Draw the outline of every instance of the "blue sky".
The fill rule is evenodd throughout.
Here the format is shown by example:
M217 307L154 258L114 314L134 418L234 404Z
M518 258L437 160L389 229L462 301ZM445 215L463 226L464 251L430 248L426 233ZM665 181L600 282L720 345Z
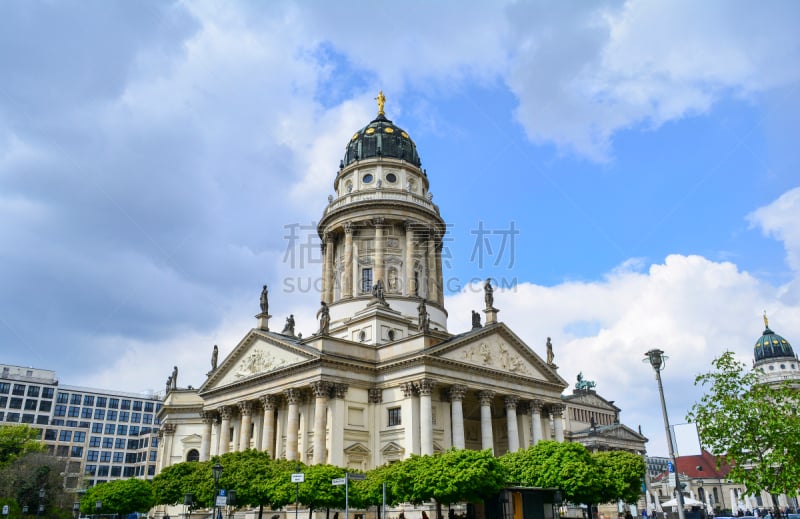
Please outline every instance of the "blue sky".
M662 347L672 358L664 375L671 421L679 424L700 393L691 380L726 348L749 364L766 309L773 329L791 341L800 341L800 154L798 150L800 66L800 8L794 2L632 2L457 2L389 4L254 2L7 2L0 6L0 311L0 342L5 363L55 369L64 383L137 391L160 390L175 363L181 368L180 385L201 385L214 343L225 355L254 323L261 284L270 284L275 319L294 313L300 331L313 332L317 296L300 288L319 276L319 265L287 261L290 226L309 226L321 215L348 138L375 116L377 91L385 92L387 115L415 139L436 202L449 225L448 307L452 332L464 331L483 298L471 281L492 276L506 285L495 294L501 317L542 356L546 337L552 337L560 373L571 383L580 371L623 410L622 421L650 436L650 454L666 455L653 372L639 361L648 348Z

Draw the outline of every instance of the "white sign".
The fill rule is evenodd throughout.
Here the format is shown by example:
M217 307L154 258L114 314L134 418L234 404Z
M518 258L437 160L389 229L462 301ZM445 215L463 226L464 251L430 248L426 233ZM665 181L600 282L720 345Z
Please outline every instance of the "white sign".
M355 481L360 481L365 480L366 476L363 474L349 474L348 472L347 476L350 480Z
M335 486L345 485L346 483L346 478L335 478L333 479L332 480L332 485Z
M674 487L676 486L676 477L675 473L670 473L669 476L669 486Z
M9 513L9 505L4 505L2 509L2 514L4 515L8 515Z
M291 476L291 482L294 483L300 483L304 482L304 473L292 473Z
M227 506L227 496L223 495L218 495L216 498L216 506L221 507Z

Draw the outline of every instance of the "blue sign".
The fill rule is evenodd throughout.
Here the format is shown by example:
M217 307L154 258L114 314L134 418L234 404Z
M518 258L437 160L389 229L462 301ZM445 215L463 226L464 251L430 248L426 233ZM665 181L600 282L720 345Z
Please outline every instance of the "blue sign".
M219 496L226 496L227 494L227 493L226 489L219 489Z
M668 469L669 473L674 473L674 466L672 462L668 462Z

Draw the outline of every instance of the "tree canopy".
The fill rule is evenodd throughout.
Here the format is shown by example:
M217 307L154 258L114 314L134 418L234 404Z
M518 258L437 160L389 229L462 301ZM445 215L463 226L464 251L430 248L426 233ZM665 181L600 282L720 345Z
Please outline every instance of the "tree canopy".
M800 486L800 418L797 411L800 406L800 390L787 384L762 384L758 372L746 369L745 364L736 360L733 352L727 351L712 362L713 370L695 377L695 385L702 385L707 391L698 403L693 405L686 419L696 424L701 442L710 452L718 457L718 462L729 465L730 471L727 477L733 481L744 485L748 494L756 494L767 490L773 497L773 506L777 508L777 494L784 493L791 496Z
M101 502L100 512L106 514L115 513L123 516L135 512L146 512L154 505L153 490L149 481L132 478L111 481L90 487L81 501L80 509L83 514L96 513L96 503Z
M43 452L47 449L39 440L40 431L25 424L0 426L0 467L1 467L28 453Z

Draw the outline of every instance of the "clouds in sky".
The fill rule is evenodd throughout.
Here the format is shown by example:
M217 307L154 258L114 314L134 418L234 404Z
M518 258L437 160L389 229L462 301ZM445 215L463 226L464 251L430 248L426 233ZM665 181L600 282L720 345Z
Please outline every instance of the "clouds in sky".
M449 124L440 104L481 87L513 97L513 113L472 105L483 122L515 120L533 143L613 168L616 137L626 131L653 131L691 116L708 116L723 99L755 104L772 92L797 89L800 57L799 6L789 2L630 2L554 3L549 2L360 4L268 2L88 2L58 4L13 2L0 6L0 292L0 338L6 362L57 369L64 382L130 390L159 389L174 363L181 367L181 384L201 384L214 343L226 354L252 325L261 283L318 274L318 264L301 269L285 262L287 222L310 223L320 215L347 138L374 115L373 97L380 87L391 94L392 116L411 131ZM520 271L518 288L496 294L502 318L541 354L546 336L553 336L560 373L570 381L579 369L622 408L625 423L653 423L654 385L639 362L645 350L658 346L680 361L667 367L665 383L684 388L721 348L733 348L746 359L758 328L752 313L765 308L786 338L800 337L797 273L800 269L800 192L796 189L775 195L771 204L742 208L743 221L783 244L790 273L779 287L735 265L688 254L628 261L602 279L538 286L535 272ZM300 330L311 331L318 298L313 293L273 290L285 314L294 313ZM469 290L448 297L451 331L468 329L469 310L479 304L478 296ZM439 191L459 179L457 172L440 172L433 183ZM674 405L684 410L694 395L686 390Z

